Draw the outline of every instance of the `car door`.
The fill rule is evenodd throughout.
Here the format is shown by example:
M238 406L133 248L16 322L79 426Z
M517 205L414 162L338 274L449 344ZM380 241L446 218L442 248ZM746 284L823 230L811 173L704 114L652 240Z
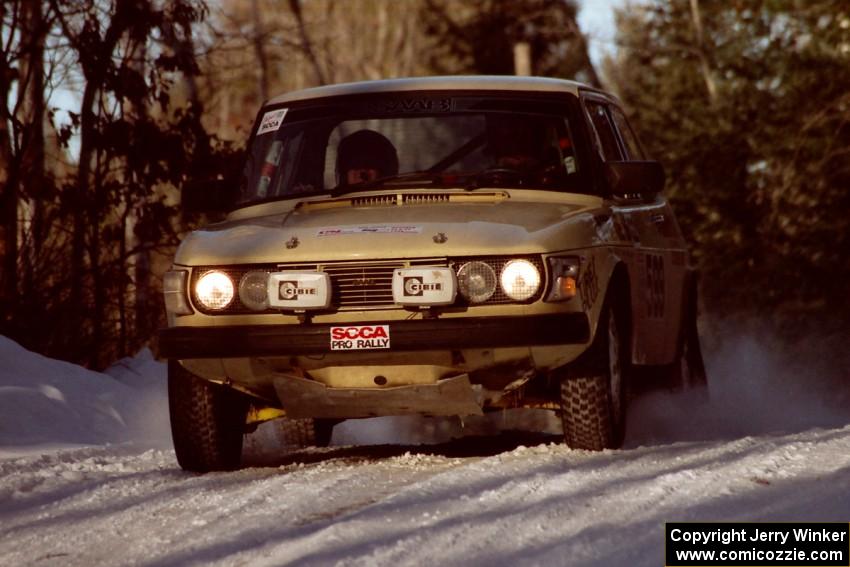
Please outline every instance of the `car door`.
M658 365L672 362L676 354L678 331L681 321L682 292L686 257L683 253L681 234L665 197L661 193L612 198L609 204L615 226L620 226L616 251L627 265L631 286L633 331L632 336L633 362L640 364ZM646 159L643 149L620 108L613 100L592 94L583 97L584 106L596 135L597 148L603 161L642 161Z

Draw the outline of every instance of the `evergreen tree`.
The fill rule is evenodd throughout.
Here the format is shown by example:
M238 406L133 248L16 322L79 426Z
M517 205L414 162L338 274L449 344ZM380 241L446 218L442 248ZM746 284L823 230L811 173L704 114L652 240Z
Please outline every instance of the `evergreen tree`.
M666 165L669 190L686 232L696 244L695 252L703 273L703 290L715 313L752 309L780 315L782 320L798 325L811 315L833 314L832 322L847 320L846 281L850 274L850 231L846 215L850 208L850 15L850 5L841 0L827 0L818 2L741 0L733 2L700 2L696 0L675 0L630 7L618 14L618 57L606 63L605 72L631 111L650 153Z

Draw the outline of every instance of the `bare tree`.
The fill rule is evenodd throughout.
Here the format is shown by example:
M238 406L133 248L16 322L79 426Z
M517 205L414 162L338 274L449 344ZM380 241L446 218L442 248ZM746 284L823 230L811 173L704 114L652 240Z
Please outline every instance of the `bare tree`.
M44 197L47 187L45 141L46 108L45 104L44 61L45 40L50 24L50 14L45 14L41 1L14 0L0 5L0 21L3 43L0 58L0 93L3 103L0 107L0 159L2 163L2 236L3 248L1 309L4 326L15 317L15 313L23 310L22 299L29 300L32 296L34 266L38 265L38 260L45 236L44 213Z
M38 257L43 247L45 236L44 216L45 212L45 195L47 187L46 168L45 124L46 116L44 54L46 36L50 23L44 16L42 3L39 1L25 2L24 35L29 38L22 67L25 81L24 105L21 112L22 120L28 124L28 137L22 157L24 169L27 173L27 189L25 195L29 211L29 237L26 242L26 254L30 257L23 264L23 290L32 290L34 286L33 277L34 267L40 264Z
M3 250L2 273L2 299L0 305L2 309L4 326L11 317L10 311L17 296L16 274L17 270L17 220L18 192L11 126L14 117L5 103L9 98L16 76L15 61L17 57L15 39L19 33L20 8L19 3L0 2L0 20L2 27L3 52L0 61L0 96L4 102L0 109L0 181L2 188L0 195L0 210L2 210L2 236Z
M425 32L420 24L425 0L348 0L344 2L329 0L289 0L286 10L271 10L263 0L253 0L249 3L237 0L224 0L220 9L214 10L202 60L204 91L207 105L218 110L214 123L230 136L236 136L233 125L249 123L258 105L267 95L256 96L256 73L265 76L269 97L284 91L329 83L427 74L432 72L419 50L426 46ZM260 26L256 19L261 12Z
M708 96L712 105L716 105L718 96L716 82L709 62L703 29L699 0L689 0L690 6L691 21L694 30L696 46L696 52L699 60L701 75L705 83Z
M267 100L269 97L269 64L265 46L266 40L266 33L264 28L262 15L259 4L259 0L252 0L252 8L254 29L252 41L257 60L259 67L259 95L261 100Z
M325 74L315 55L312 42L307 32L302 11L301 0L289 0L290 9L295 17L298 26L299 34L301 41L301 48L309 62L315 74L315 82L320 85L326 84Z
M69 334L80 327L85 317L84 287L88 273L86 258L88 233L93 232L95 240L93 248L89 248L91 265L97 265L99 232L96 206L103 187L92 174L97 171L95 160L99 158L96 145L96 138L99 132L97 104L110 68L113 53L124 35L131 27L138 16L131 2L118 2L114 13L102 32L100 21L91 15L95 8L92 2L79 2L62 10L57 0L50 0L52 8L57 14L63 33L76 53L85 81L79 116L80 148L76 181L72 189L71 197L73 221L69 291L69 314L64 320ZM93 319L95 344L101 335L103 303L97 299ZM100 298L100 282L98 270L91 270L95 280L95 297ZM86 17L78 29L73 28L73 21L80 12Z

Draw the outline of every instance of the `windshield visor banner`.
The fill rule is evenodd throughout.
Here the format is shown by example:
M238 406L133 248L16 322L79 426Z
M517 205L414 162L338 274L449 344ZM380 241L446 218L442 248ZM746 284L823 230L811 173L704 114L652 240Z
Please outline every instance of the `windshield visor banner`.
M325 309L330 305L331 293L330 279L327 273L321 272L278 272L270 274L268 286L269 303L272 307L290 310Z
M457 289L457 282L454 270L447 268L416 268L398 269L394 271L392 284L393 290L393 297L396 304L403 305L425 306L432 305L449 305L454 303Z

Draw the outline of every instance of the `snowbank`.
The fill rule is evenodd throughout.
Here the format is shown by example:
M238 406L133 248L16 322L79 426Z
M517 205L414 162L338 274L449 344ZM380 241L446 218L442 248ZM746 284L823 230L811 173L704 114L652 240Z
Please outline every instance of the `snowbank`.
M0 335L0 456L78 445L99 445L129 441L148 442L158 445L167 440L162 437L168 428L164 365L155 361L148 350L142 351L137 357L123 360L105 373L92 372L73 364L48 358L28 351L10 339Z

